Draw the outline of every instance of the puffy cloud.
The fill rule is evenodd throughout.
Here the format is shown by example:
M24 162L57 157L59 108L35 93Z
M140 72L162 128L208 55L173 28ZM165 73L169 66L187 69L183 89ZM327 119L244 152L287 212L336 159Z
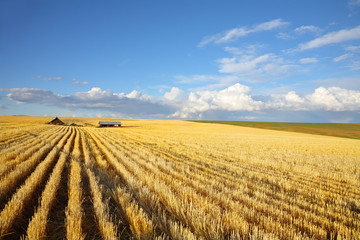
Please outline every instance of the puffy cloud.
M251 111L260 110L263 104L261 101L256 101L250 96L251 88L247 86L238 83L220 91L206 91L192 92L190 93L187 101L180 110L171 115L172 117L189 118L200 118L204 112L211 111Z
M183 100L186 98L184 91L176 87L172 87L170 92L167 92L164 94L164 98L167 100L173 101L176 100L182 101Z
M109 90L103 90L100 88L95 87L86 92L77 92L71 95L66 96L54 93L52 91L48 90L29 88L22 88L0 89L3 92L10 92L6 95L8 99L20 104L32 103L33 104L43 104L65 108L74 109L87 109L103 111L108 111L116 113L123 113L134 116L141 117L146 117L156 116L160 113L163 117L175 110L169 105L165 105L157 101L153 101L153 97L143 94L138 91L133 91L129 94L121 93L114 93Z
M19 104L34 103L40 104L47 103L51 103L57 101L59 97L60 96L48 90L39 89L33 88L11 88L9 89L2 89L2 91L10 92L10 93L6 95L8 99L13 101Z
M285 94L280 94L261 97L252 97L252 89L248 86L238 83L220 90L192 91L187 94L182 90L176 87L172 87L170 91L166 92L160 97L155 97L147 95L135 90L127 94L123 93L115 93L109 90L104 90L95 87L85 92L77 92L71 95L64 96L48 90L29 88L22 88L0 89L0 92L8 92L7 98L19 104L44 104L57 107L71 109L84 109L95 110L100 114L107 112L127 117L150 118L196 118L229 119L232 115L234 119L240 119L249 116L255 117L260 114L266 113L270 116L274 114L285 114L287 112L315 113L332 112L331 119L339 119L339 114L334 117L335 112L348 113L353 117L359 117L360 107L360 91L350 90L338 87L320 87L315 89L313 93L302 96L294 91L290 91ZM300 116L298 113L293 116Z
M223 33L219 33L214 35L205 37L199 44L198 46L201 47L210 43L216 43L216 44L229 42L234 41L241 37L243 37L251 33L266 31L272 30L283 26L288 24L289 23L283 21L280 19L275 19L270 21L258 24L249 28L250 27L241 27L235 28L228 30Z
M348 90L337 87L323 88L325 87L320 87L313 91L315 92L307 97L311 104L311 108L316 109L323 109L329 111L360 111L360 91Z
M327 88L323 87L318 87L320 88L315 89L313 93L302 97L298 95L295 91L291 91L286 94L282 95L275 95L271 96L271 100L266 103L266 109L275 109L287 111L291 110L292 111L336 111L334 112L343 111L360 111L360 91L349 90L337 87L331 87Z
M331 44L343 42L353 40L360 39L360 25L351 29L344 29L326 34L322 36L308 42L300 44L299 46L299 50L306 50L320 47Z

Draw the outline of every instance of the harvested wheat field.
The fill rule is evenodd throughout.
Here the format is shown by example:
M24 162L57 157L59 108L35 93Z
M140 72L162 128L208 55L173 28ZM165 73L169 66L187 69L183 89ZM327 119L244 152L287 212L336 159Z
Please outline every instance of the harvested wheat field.
M180 121L124 120L122 128L96 128L98 119L64 119L65 123L75 122L78 126L57 126L45 124L52 118L14 117L0 117L0 234L3 239L228 239L360 239L360 140L226 125Z

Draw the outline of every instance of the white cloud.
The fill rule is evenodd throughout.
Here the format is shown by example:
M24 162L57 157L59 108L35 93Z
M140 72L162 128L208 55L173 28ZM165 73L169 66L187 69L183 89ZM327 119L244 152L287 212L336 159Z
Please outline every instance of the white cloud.
M273 95L271 100L266 103L266 108L269 109L287 110L296 111L336 111L360 111L360 91L349 90L337 87L331 87L327 88L323 87L318 87L320 88L315 89L313 93L302 97L298 95L295 91L291 91L284 95Z
M294 91L291 91L286 94L282 95L272 95L270 101L266 103L266 108L268 109L289 110L295 111L304 110L306 109L305 100L305 99L301 97Z
M170 116L180 118L202 118L206 114L219 111L223 114L234 112L240 112L279 111L305 111L309 112L324 111L340 112L349 111L360 111L360 91L349 90L336 87L330 87L328 88L320 87L314 90L312 94L301 96L294 91L290 91L285 94L272 95L267 97L265 101L256 101L251 95L251 88L241 84L236 84L225 89L218 91L207 91L191 92L188 97L180 109Z
M235 28L228 30L223 33L219 33L214 35L205 37L199 44L198 46L201 47L210 43L214 43L218 44L223 43L234 41L251 33L266 31L272 30L283 26L288 24L289 23L283 21L280 19L276 19L274 20L258 24L249 28L250 27L241 27Z
M337 62L342 61L352 56L352 54L347 54L349 53L345 54L344 54L333 59L333 62Z
M290 32L281 32L276 36L279 38L285 40L294 39L299 35L303 35L307 33L311 33L317 35L321 33L322 31L320 28L312 25L303 25L301 26L296 28L292 31Z
M320 37L305 43L300 44L299 46L299 50L306 50L325 46L330 44L339 43L341 42L353 40L360 39L360 25L351 29L344 29L326 34Z
M279 32L281 33L278 33L277 37L284 40L294 39L295 38L293 34L291 33L283 32Z
M75 85L86 85L89 83L86 81L79 82L81 81L79 81L75 78L72 79L72 84Z
M355 71L356 71L360 70L360 61L353 61L351 65L350 64L350 68Z
M347 2L349 3L348 4L351 6L360 6L360 0L351 0Z
M248 75L248 81L257 81L261 77L282 75L288 72L289 69L296 66L284 63L282 58L270 53L271 54L265 54L260 56L248 55L235 56L231 58L223 58L218 60L220 73L229 73L239 75Z
M193 88L190 90L195 90L199 91L204 90L213 90L222 89L238 82L241 80L238 76L232 75L195 75L187 76L179 75L174 77L177 79L176 83L185 84L197 84L202 83L201 87Z
M63 77L44 77L43 80L48 81L49 81L53 80L58 81L63 79Z
M57 100L59 96L49 90L38 89L34 88L12 88L8 89L2 89L2 91L4 91L11 92L6 95L8 99L13 101L19 104L35 103L40 104L47 103L51 103Z
M302 25L302 26L295 29L294 31L299 34L303 34L309 32L316 33L316 34L321 32L321 29L315 26L311 25L306 26Z
M349 46L345 48L345 50L355 53L360 53L360 46Z
M317 63L318 61L318 59L316 58L303 58L298 61L302 64L304 64Z
M267 54L254 58L251 56L246 56L227 58L223 58L218 60L219 65L220 64L219 68L220 66L219 72L224 73L239 73L248 72L256 69L257 66L261 63L268 61L270 57L270 54Z
M185 97L185 92L182 90L176 87L172 87L170 91L171 92L165 92L164 97L167 100L173 101L176 100L180 100L178 101L184 100L186 96Z
M251 88L247 86L238 83L220 91L212 91L192 92L190 93L186 103L182 107L182 108L171 115L171 117L188 118L201 118L202 113L209 111L251 111L260 110L263 103L260 101L256 101L250 96Z
M60 95L48 90L29 88L22 88L0 89L3 92L10 92L5 96L10 100L20 104L42 104L71 109L88 109L104 111L109 111L113 113L125 113L140 117L150 117L159 114L165 116L171 113L173 108L171 105L166 105L159 101L155 101L153 97L147 95L135 90L128 94L122 93L115 93L109 90L103 90L100 88L95 87L85 92L77 92L71 95Z
M95 110L100 114L107 114L107 113L130 117L155 118L164 118L168 117L175 118L211 118L215 117L227 120L230 115L234 114L239 118L246 116L256 117L256 115L266 112L273 114L286 114L286 112L306 112L309 114L319 112L333 112L332 117L338 111L337 117L342 116L340 113L348 112L353 116L359 115L360 109L360 91L351 90L338 87L321 87L317 88L310 94L302 96L294 91L289 91L285 94L280 94L261 97L252 97L252 89L248 86L238 83L220 90L206 91L192 91L187 94L181 89L173 87L161 97L149 96L135 90L127 94L123 93L115 93L109 90L103 90L100 88L93 88L86 92L79 92L66 96L58 94L48 90L29 88L22 88L0 89L0 92L8 92L7 98L19 104L43 104L72 110L82 109Z
M306 97L311 102L312 108L319 109L323 109L329 111L360 111L360 91L348 90L337 87L323 88L325 87L320 87L315 90L313 94Z

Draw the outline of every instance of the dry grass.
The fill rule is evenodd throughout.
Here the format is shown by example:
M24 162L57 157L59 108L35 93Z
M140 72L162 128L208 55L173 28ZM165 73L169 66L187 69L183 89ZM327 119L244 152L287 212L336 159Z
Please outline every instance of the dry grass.
M71 169L69 179L69 190L68 192L69 196L69 200L68 205L66 211L66 238L76 240L84 239L85 235L82 231L82 222L84 214L81 206L83 201L82 192L83 192L81 184L81 166L79 162L73 159L72 158L71 165Z
M0 233L5 238L15 238L23 235L30 239L55 238L50 229L64 227L64 231L57 232L56 238L79 239L93 238L114 239L328 239L360 239L360 157L359 140L276 131L235 126L177 121L159 121L145 120L123 121L123 128L95 128L98 119L64 119L70 122L76 122L89 127L50 126L45 124L50 118L30 118L0 117L1 174L0 189L1 194ZM58 200L56 194L61 180L61 187L67 187L67 197ZM69 171L62 171L67 164ZM55 207L55 201L63 207ZM26 129L26 134L18 129Z

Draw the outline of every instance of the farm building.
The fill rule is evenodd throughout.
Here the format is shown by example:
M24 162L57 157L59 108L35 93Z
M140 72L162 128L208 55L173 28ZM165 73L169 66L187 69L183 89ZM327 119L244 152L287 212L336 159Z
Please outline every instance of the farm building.
M49 124L56 125L65 125L65 123L61 121L57 116L56 118L49 122Z
M116 126L121 127L121 122L113 121L99 121L100 128L101 127L111 127Z

